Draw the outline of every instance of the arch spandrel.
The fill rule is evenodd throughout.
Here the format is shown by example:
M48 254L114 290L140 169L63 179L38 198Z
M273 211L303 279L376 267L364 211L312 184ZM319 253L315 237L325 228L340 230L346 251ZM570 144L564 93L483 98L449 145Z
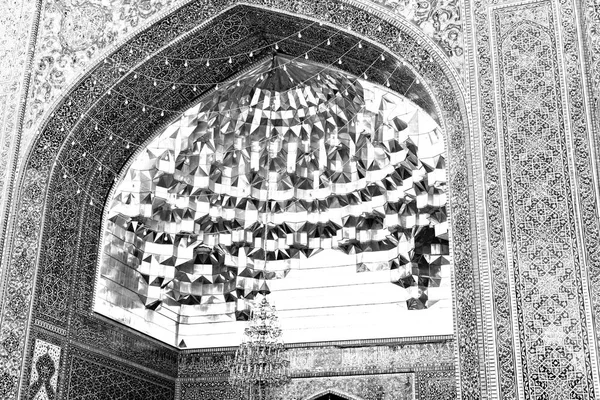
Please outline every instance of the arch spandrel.
M162 116L157 112L142 112L130 102L126 104L108 96L109 87L113 97L121 93L137 93L137 86L126 84L134 80L132 66L153 62L155 67L164 61L161 53L153 54L164 43L167 52L170 48L168 41L176 42L177 38L160 37L159 28L179 23L180 33L198 26L207 11L190 4L133 38L113 53L79 81L46 121L28 156L20 181L21 205L31 206L28 189L36 184L29 177L36 172L52 171L45 205L36 204L44 209L44 223L39 219L31 225L43 226L34 301L34 317L68 330L65 317L69 315L76 319L89 313L91 305L90 295L94 280L93 272L100 234L101 206L113 182L115 171L119 171L133 152L133 143L140 144L155 130L168 121L169 115ZM341 28L351 26L353 31L343 31L351 41L364 40L366 54L379 55L385 49L388 60L406 61L406 75L412 80L419 78L422 88L415 98L429 97L447 137L450 172L451 221L454 239L455 281L462 287L457 292L457 331L461 380L461 388L466 395L479 392L479 346L473 332L477 331L474 280L473 234L470 230L473 219L469 204L474 203L468 192L470 163L468 154L469 130L463 91L455 73L434 45L412 28L359 7L347 5L340 11L337 2L318 3L313 8L328 7L326 15ZM196 98L193 88L169 90L151 97L176 113ZM251 64L249 60L237 60L220 68L213 65L201 75L188 75L188 79L202 79L217 82L235 74ZM202 25L204 32L237 12L254 12L269 13L295 21L302 18L255 7L237 6L226 11ZM224 52L239 49L246 53L264 38L250 35L230 46L223 46L217 51ZM316 55L317 62L331 63L341 56L340 52L352 45L347 42L331 51ZM370 74L370 78L383 84L390 71L380 66ZM308 50L302 43L290 43L288 47L293 56L303 54ZM345 62L340 66L352 73L364 66L359 58L355 63ZM402 79L391 80L391 87L401 93ZM121 132L119 137L107 135L106 127ZM68 296L75 296L72 308L66 307ZM56 307L43 306L51 296ZM23 209L20 218L31 218L27 209ZM222 32L211 31L216 42ZM58 252L65 258L51 257ZM168 92L172 101L164 102ZM324 24L326 30L336 26ZM14 254L12 263L16 262L18 255ZM64 302L54 295L64 296ZM99 171L98 162L105 167ZM26 229L18 222L19 229Z

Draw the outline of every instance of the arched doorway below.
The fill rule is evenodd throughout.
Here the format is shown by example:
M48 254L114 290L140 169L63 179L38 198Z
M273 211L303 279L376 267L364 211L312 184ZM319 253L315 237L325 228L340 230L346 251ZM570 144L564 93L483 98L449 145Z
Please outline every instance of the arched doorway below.
M307 400L363 400L360 398L337 390L329 389L309 397Z
M316 399L314 400L351 400L347 398L333 393L326 393L328 394L324 394Z

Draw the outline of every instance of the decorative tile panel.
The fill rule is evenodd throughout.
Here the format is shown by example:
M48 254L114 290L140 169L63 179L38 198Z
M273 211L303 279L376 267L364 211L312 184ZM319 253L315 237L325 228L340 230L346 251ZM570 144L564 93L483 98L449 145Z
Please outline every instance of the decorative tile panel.
M83 399L90 400L94 399L147 400L172 400L174 396L174 382L157 376L153 376L148 373L143 373L124 364L80 350L74 349L69 364L65 398L70 400Z
M344 347L331 345L319 347L293 347L287 349L287 356L290 362L289 370L293 377L321 376L330 374L339 375L351 375L369 373L392 373L418 369L437 369L451 367L454 363L454 347L451 341L432 343L414 343L389 346L385 345ZM229 366L233 359L234 349L227 351L192 352L180 354L178 366L178 377L182 379L202 379L211 380L226 377L229 373Z
M346 377L300 378L294 379L277 395L277 400L312 400L329 393L344 395L354 399L369 400L414 400L414 376L411 372L401 374L371 375L361 375ZM180 400L236 400L235 393L226 381L204 381L202 382L182 382Z
M513 272L515 277L516 308L521 348L523 391L524 398L552 398L571 399L594 398L586 315L584 305L576 231L576 218L573 206L568 160L567 129L562 99L554 17L549 1L527 5L497 9L492 14L494 26L498 75L501 158L505 163L505 178L509 212L508 217Z
M10 207L14 204L14 188L16 161L20 143L22 124L29 79L27 70L32 60L34 41L32 37L37 28L37 8L39 2L15 0L4 2L0 5L0 310L5 310L0 316L0 324L4 329L0 334L0 398L4 398L14 390L19 379L20 369L19 356L25 347L18 332L25 328L26 318L18 308L26 303L27 290L21 293L20 279L32 278L28 272L23 278L8 269L10 238L8 228Z
M36 339L33 353L31 373L29 385L29 399L36 400L53 400L57 398L57 394L61 348L58 346L47 342L40 339Z
M226 381L205 381L199 382L192 381L188 382L182 382L180 385L180 391L178 394L178 400L236 400L238 392L231 387Z
M416 387L416 400L452 400L456 399L455 371L453 369L439 370L434 369L430 370L426 369L415 373Z
M339 392L348 394L357 398L368 400L414 400L414 375L411 373L395 374L341 377L334 377L295 379L283 389L280 395L280 399L293 400L297 400L314 399L322 394Z

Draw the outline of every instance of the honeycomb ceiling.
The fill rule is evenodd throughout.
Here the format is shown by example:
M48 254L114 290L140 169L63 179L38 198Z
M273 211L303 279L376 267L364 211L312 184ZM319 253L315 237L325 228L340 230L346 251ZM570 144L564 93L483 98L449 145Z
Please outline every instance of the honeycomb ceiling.
M407 99L380 86L324 66L279 55L259 63L237 79L220 86L161 132L131 162L108 201L95 310L162 340L184 346L178 335L182 326L197 326L208 323L231 323L246 320L256 295L271 293L274 281L286 280L291 271L351 266L355 273L384 272L402 293L396 297L410 313L436 306L428 293L442 284L449 264L446 209L444 145L441 132L432 118Z

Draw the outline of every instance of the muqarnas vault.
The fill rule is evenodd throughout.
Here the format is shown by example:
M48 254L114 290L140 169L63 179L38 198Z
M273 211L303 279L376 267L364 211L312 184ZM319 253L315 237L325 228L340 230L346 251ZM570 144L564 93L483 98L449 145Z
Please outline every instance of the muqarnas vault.
M167 342L185 346L177 335L182 326L246 320L256 295L271 293L271 284L295 270L352 265L355 273L389 270L389 281L403 289L401 295L407 310L420 310L436 305L430 294L449 274L448 224L446 210L446 178L443 138L435 121L408 99L372 83L321 65L278 56L260 63L236 79L215 89L153 139L133 160L114 189L107 210L95 310ZM152 329L146 326L147 321L155 323Z

